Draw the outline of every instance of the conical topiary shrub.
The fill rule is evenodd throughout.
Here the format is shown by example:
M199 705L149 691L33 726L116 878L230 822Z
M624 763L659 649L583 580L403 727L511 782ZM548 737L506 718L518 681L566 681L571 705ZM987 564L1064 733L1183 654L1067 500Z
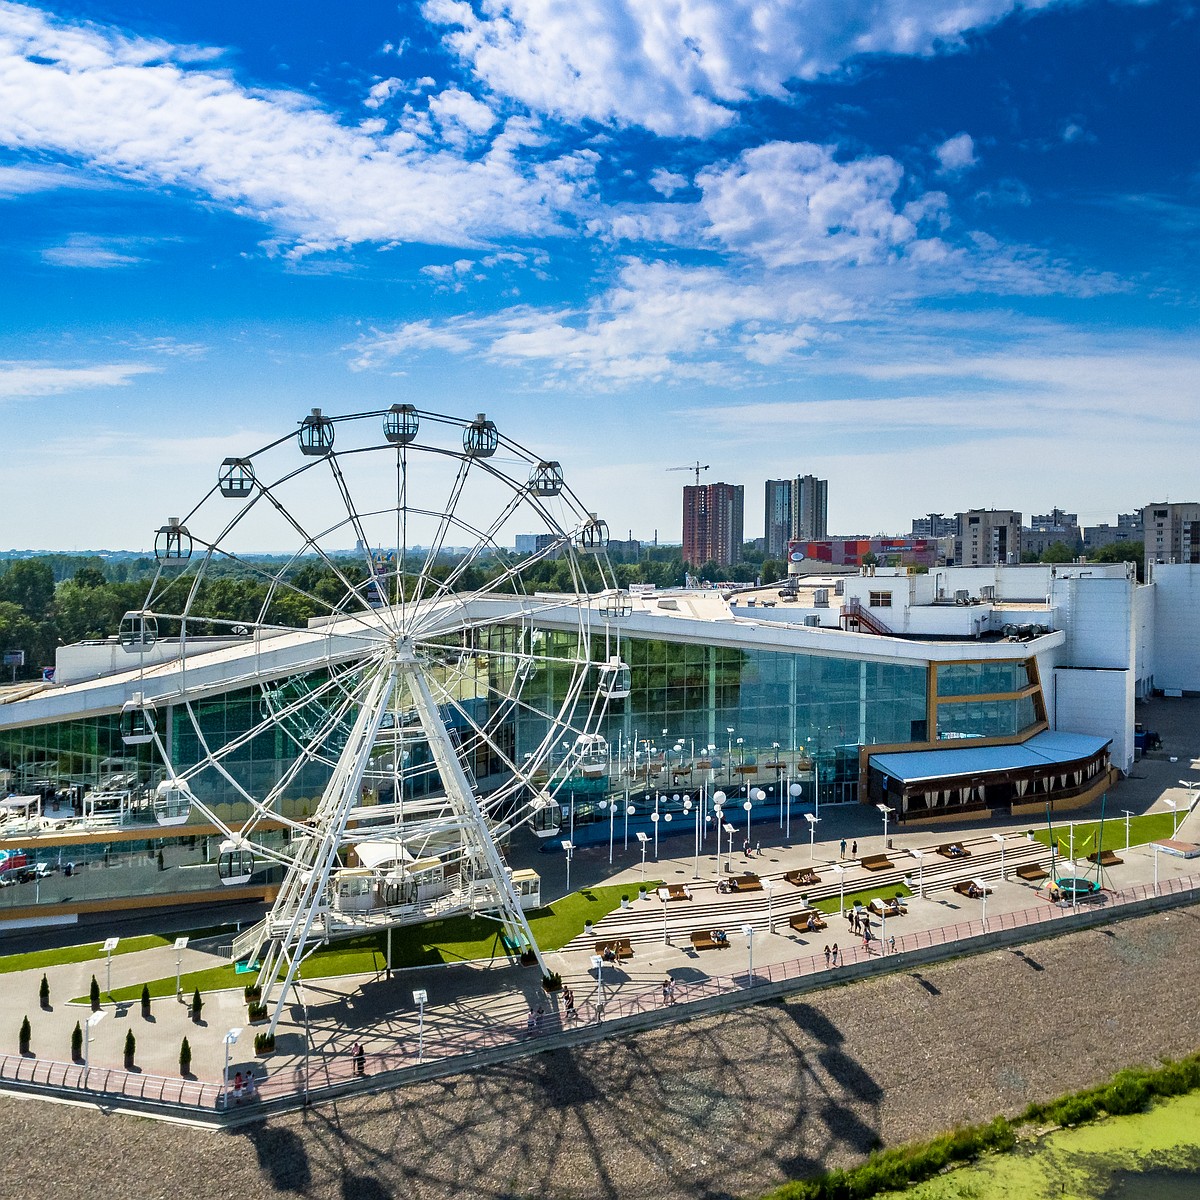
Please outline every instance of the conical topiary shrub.
M136 1049L136 1039L132 1030L128 1030L126 1036L124 1047L124 1065L127 1070L133 1068Z
M71 1035L71 1055L73 1063L82 1060L83 1042L83 1033L81 1024L78 1020Z
M89 992L90 1004L93 1011L98 1011L100 1007L100 990L98 982L94 974L91 979Z
M47 976L43 973L39 989L39 1000L42 1008L45 1009L49 1008L50 1002L50 989Z
M28 1016L25 1016L21 1025L19 1033L19 1054L24 1055L29 1054L31 1038L31 1026Z
M179 1064L180 1074L185 1077L190 1075L192 1052L188 1038L185 1036L182 1040L179 1056Z

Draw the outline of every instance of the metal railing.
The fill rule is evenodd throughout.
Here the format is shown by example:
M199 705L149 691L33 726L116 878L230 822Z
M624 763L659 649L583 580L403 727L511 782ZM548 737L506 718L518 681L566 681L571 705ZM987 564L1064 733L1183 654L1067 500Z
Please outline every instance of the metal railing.
M877 935L841 946L836 964L820 953L755 967L752 976L746 971L696 980L677 980L672 993L665 996L660 982L613 993L605 983L588 980L588 993L574 1010L531 1011L522 998L506 999L464 1018L461 1010L441 1016L436 1009L426 1011L420 1044L414 1031L393 1049L363 1055L360 1066L352 1053L310 1055L256 1079L256 1098L241 1103L285 1103L350 1089L364 1076L398 1085L414 1070L437 1063L464 1070L472 1057L506 1049L518 1054L541 1048L549 1036L588 1032L589 1037L617 1035L623 1026L665 1023L727 998L720 1008L752 1003L767 990L775 996L795 982L834 981L839 975L888 970L893 959L898 967L915 952L953 946L958 953L986 949L1007 932L1044 930L1059 923L1070 928L1095 923L1153 898L1183 901L1200 896L1200 879L1185 876L1103 893L1083 903L1041 901L1037 906L913 932L891 933L898 918L874 926ZM234 1107L240 1101L218 1083L156 1075L15 1055L0 1055L0 1083L78 1099L131 1100L150 1107L213 1111Z

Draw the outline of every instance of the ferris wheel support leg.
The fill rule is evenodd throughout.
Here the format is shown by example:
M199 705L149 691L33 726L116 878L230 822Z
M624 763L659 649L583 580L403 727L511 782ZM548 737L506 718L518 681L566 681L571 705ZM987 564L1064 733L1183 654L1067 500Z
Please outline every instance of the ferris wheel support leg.
M312 939L312 927L319 913L324 912L330 877L338 862L338 850L350 810L357 804L366 768L397 679L397 665L393 663L380 670L361 705L358 716L315 813L312 833L291 865L266 925L271 944L257 978L265 1005L286 961L287 966L267 1032L273 1036L289 997L299 966ZM286 921L288 929L276 938L273 930Z
M549 970L522 910L505 861L497 847L486 819L470 784L445 724L439 715L435 701L418 665L414 662L407 667L407 680L417 713L452 807L463 822L463 831L471 858L482 862L491 876L501 923L510 939L529 946L544 977Z

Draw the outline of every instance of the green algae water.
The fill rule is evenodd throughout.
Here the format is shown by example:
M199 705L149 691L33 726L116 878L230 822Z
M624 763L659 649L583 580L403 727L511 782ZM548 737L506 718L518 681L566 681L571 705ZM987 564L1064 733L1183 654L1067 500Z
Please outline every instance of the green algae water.
M1024 1143L1012 1153L991 1158L888 1196L917 1200L1200 1200L1200 1097L1199 1093L1159 1102L1144 1114L1108 1119L1076 1129L1058 1131L1032 1143Z

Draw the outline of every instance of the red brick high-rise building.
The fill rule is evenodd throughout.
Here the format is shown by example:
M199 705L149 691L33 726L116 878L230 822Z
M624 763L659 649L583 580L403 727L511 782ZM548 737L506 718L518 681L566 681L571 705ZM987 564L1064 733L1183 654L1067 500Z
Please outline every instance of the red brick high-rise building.
M744 486L719 482L714 484L685 486L683 504L683 560L688 564L698 566L710 561L722 566L733 565L740 561L743 541Z

